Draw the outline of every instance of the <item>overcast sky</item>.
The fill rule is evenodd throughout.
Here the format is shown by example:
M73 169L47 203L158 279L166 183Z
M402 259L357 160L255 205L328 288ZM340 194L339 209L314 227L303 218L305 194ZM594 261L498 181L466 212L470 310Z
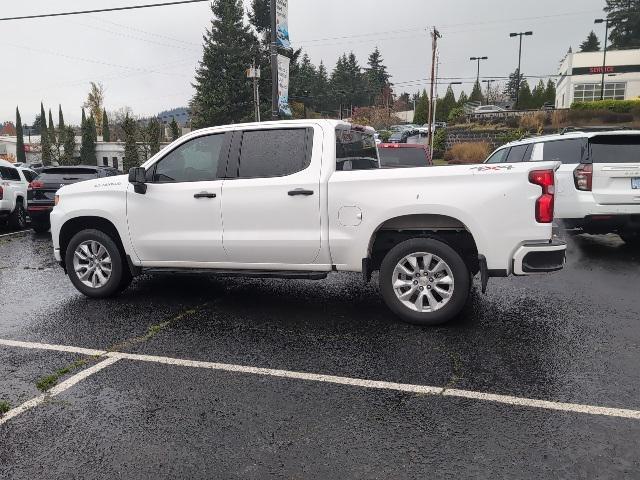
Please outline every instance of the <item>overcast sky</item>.
M477 67L469 60L469 56L489 56L481 68L481 76L505 77L517 67L518 42L507 35L513 31L533 30L535 35L524 39L522 72L527 75L553 75L570 45L575 49L593 28L602 38L601 26L593 24L593 19L602 15L604 0L538 0L534 2L514 0L290 0L290 33L295 47L303 47L317 65L322 59L330 71L341 52L353 50L363 66L370 51L379 46L398 92L425 89L430 67L430 40L427 29L436 24L444 37L440 40L440 77L464 77L466 91L470 91ZM106 106L109 111L129 105L137 115L151 115L172 107L185 106L191 97L193 73L201 54L202 34L212 18L209 3L203 3L130 11L0 23L0 121L14 119L15 106L19 104L25 124L32 122L41 101L53 111L57 122L57 105L62 104L66 120L77 123L90 80L103 82L106 92ZM19 2L4 0L0 12L1 17L128 5L153 2L146 0L35 0Z

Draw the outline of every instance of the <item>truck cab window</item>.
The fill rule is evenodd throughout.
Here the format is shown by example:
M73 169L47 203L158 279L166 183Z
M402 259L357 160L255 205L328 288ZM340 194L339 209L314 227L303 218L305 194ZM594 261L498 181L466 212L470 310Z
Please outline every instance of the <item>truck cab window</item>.
M164 157L147 171L147 175L151 183L174 183L189 182L212 181L217 179L218 165L223 142L225 138L225 134L218 134L199 137L179 146Z
M263 178L287 176L305 170L311 163L311 148L313 140L313 130L306 128L295 128L293 129L250 130L243 133L239 162L238 178Z
M490 164L502 163L504 160L507 154L508 150L508 148L504 148L497 151L486 160L485 163Z
M338 127L336 130L336 171L362 170L375 169L380 168L378 152L376 145L374 133L369 131Z

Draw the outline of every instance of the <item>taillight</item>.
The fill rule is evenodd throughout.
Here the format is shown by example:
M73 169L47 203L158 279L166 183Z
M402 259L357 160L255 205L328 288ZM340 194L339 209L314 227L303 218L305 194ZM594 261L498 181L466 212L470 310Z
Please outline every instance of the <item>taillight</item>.
M30 182L29 186L28 184L28 189L30 190L43 188L44 187L44 183L40 181L35 180L35 181Z
M539 223L552 223L554 215L555 176L553 170L536 170L529 173L529 181L534 184L542 187L542 194L536 201L535 213L536 221Z
M0 186L0 200L4 199L3 198L3 188L4 187Z
M592 191L593 168L593 164L580 164L574 171L574 181L576 189L583 191Z

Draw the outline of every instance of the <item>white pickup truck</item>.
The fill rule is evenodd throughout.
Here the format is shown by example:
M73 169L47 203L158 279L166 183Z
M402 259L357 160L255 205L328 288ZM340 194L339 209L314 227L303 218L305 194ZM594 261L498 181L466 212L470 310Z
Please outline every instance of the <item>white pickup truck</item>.
M14 167L10 162L0 159L0 222L7 220L11 228L18 229L23 229L26 225L27 197L27 188L29 183L20 169Z
M50 219L55 256L78 290L90 297L109 297L128 287L132 277L141 273L194 271L233 276L322 279L332 272L361 272L366 281L378 270L381 294L389 308L405 321L425 325L440 324L456 316L467 302L473 276L480 273L483 291L490 276L524 275L556 271L563 267L566 245L552 237L554 174L559 162L524 163L500 166L477 165L404 169L380 169L374 134L370 130L339 121L311 120L232 125L199 130L179 139L138 168L131 169L129 175L92 180L61 187Z

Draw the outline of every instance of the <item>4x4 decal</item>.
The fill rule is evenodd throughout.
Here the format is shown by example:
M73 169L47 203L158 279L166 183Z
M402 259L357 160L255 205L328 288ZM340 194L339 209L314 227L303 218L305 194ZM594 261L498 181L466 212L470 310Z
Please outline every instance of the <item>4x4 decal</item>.
M473 167L469 170L478 170L478 172L493 171L507 170L511 170L513 169L513 165L495 165L487 166L489 165L485 165L483 166L479 166Z

